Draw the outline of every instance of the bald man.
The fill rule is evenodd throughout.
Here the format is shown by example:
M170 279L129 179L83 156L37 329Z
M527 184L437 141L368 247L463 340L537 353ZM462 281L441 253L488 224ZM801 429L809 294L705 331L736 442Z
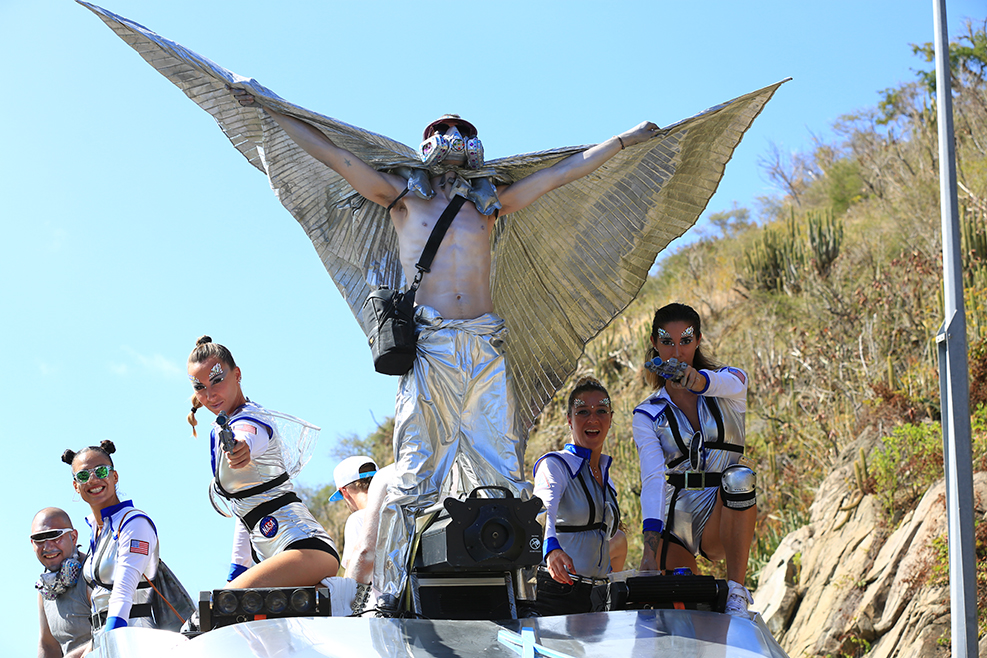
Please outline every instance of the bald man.
M40 623L39 658L78 658L87 652L91 640L91 607L86 583L81 574L81 566L87 557L77 547L78 534L66 512L58 508L50 507L38 512L33 519L30 538L35 554L45 569L37 583Z

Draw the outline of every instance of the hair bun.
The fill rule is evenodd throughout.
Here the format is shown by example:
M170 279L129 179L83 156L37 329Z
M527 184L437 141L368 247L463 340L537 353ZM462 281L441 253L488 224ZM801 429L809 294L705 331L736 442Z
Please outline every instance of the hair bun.
M202 335L196 342L196 347L213 342L211 337L207 335Z
M112 441L107 439L100 442L100 447L109 455L116 453L115 445Z
M71 465L77 453L71 449L66 449L62 454L61 459L65 464Z

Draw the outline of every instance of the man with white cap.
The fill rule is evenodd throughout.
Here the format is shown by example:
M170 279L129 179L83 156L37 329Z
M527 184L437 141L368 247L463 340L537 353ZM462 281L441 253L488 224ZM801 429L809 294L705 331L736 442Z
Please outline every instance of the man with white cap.
M352 512L345 524L341 567L349 573L351 560L363 527L365 509L367 505L368 491L372 478L378 470L377 463L369 456L351 456L340 462L334 470L333 475L337 490L329 499L329 503L344 500Z

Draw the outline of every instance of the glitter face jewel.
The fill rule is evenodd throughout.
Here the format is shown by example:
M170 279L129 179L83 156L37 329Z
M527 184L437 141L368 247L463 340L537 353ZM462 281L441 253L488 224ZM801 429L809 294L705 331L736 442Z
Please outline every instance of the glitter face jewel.
M608 415L611 411L610 406L610 398L607 397L600 400L599 404L593 405L587 405L584 400L577 398L573 401L573 415L584 418L588 418L594 410L602 416Z
M671 338L670 334L662 328L660 326L657 331L659 338Z
M598 404L592 406L610 406L611 402L610 397L604 397ZM585 401L580 398L576 398L573 402L573 407L583 406L587 406Z
M194 376L190 375L188 375L189 380L193 385L197 385L201 386L201 382Z
M693 337L694 335L694 328L692 325L682 332L681 336L682 338L689 337Z
M209 376L210 382L213 384L217 384L221 382L225 379L225 372L219 362L217 362L210 371Z

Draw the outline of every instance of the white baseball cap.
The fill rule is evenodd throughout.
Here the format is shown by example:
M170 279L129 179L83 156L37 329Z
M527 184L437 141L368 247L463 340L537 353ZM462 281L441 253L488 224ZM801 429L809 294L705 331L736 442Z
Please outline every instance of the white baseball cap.
M351 456L340 462L335 468L333 474L337 491L329 498L329 502L336 502L344 499L340 490L343 487L359 480L372 477L378 469L376 462L371 457L363 456ZM373 464L373 470L368 472L361 473L359 470L367 464Z

